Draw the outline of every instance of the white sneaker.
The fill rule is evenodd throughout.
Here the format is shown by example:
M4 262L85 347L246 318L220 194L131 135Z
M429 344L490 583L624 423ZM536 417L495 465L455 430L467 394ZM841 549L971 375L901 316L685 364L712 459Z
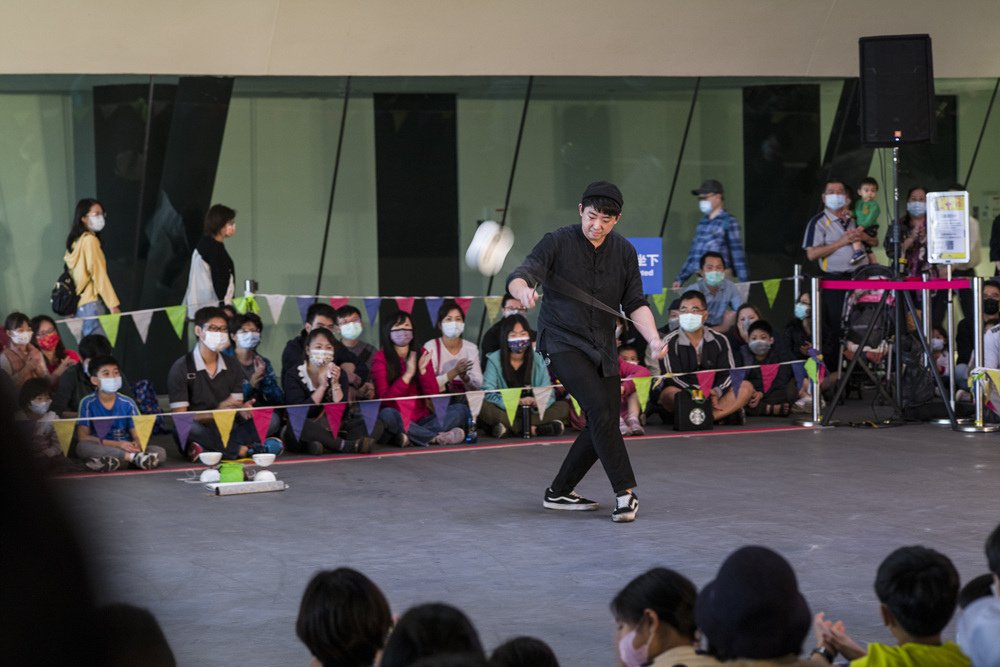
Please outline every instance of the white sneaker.
M616 504L615 509L611 512L611 517L614 522L631 522L635 520L638 507L638 503L637 496L631 492L627 492L616 497Z

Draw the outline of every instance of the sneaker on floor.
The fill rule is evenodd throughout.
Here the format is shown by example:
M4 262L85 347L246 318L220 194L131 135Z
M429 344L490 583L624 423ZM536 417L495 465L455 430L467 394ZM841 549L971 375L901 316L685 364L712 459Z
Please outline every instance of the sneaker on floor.
M642 426L637 416L631 416L625 421L628 428L628 435L636 436L645 434L644 428Z
M629 522L634 521L637 513L638 505L637 496L633 493L627 492L616 497L616 505L610 516L614 522Z
M411 446L411 442L408 436L405 432L401 432L392 437L391 444L397 447L404 448Z
M197 443L193 442L188 444L186 451L186 455L189 461L193 462L197 462L199 455L205 451L203 447Z
M88 470L94 472L111 472L119 470L122 461L116 457L106 456L97 458L89 458L84 461L84 467Z
M466 434L464 429L456 427L448 431L439 433L437 435L432 441L431 444L449 446L458 444L464 442Z
M371 453L375 441L374 438L366 436L356 441L356 447L355 452L359 454L367 454Z
M812 407L812 402L811 397L801 397L792 404L790 412L796 414L811 413Z
M574 491L564 494L557 494L550 488L545 491L543 502L543 508L558 510L592 511L597 510L600 505L596 502L585 498L581 496Z
M278 437L268 437L263 444L263 450L256 453L268 453L278 455L282 454L284 450L283 442Z
M620 417L619 422L619 428L621 435L626 436L630 434L630 429L626 422L624 418Z
M742 426L746 424L746 411L742 407L741 409L731 414L724 419L724 423L728 425Z
M540 436L547 436L545 437L557 436L563 433L565 429L565 426L561 420L554 420L542 423L537 426L537 434Z
M153 454L145 452L141 452L134 455L131 461L131 465L138 469L149 470L159 466L159 459Z
M502 423L499 422L493 426L491 430L491 434L493 437L498 439L503 438L508 434L508 428Z

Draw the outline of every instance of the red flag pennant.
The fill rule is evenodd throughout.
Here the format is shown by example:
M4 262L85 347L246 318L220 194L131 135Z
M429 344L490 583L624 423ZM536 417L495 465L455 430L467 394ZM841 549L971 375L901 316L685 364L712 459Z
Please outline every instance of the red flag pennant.
M264 442L268 436L268 432L274 411L273 408L252 409L252 417L255 428L259 438L259 442Z
M347 403L335 403L324 405L324 409L330 428L331 433L335 438L339 430Z
M329 301L331 306L336 310L348 304L351 298L348 297L331 297Z
M779 364L767 364L760 367L762 382L763 393L768 393L779 370Z
M395 301L400 311L408 313L412 313L413 306L415 301L415 297L397 297Z
M463 315L467 317L469 308L472 301L472 297L457 297L454 299L457 304L463 311Z
M703 394L707 396L711 391L713 387L715 376L715 370L700 371L696 374L699 382L699 386Z

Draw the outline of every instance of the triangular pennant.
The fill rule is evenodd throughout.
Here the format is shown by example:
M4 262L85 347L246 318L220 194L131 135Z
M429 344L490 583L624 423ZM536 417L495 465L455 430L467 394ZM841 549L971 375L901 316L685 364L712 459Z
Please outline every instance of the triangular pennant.
M156 419L156 415L137 415L132 418L138 436L141 449L145 452L155 424Z
M171 414L175 431L178 437L178 440L182 449L186 449L186 444L194 419L194 415L186 412L180 412Z
M309 406L289 406L286 411L291 428L296 439L300 439L303 426L309 410Z
M330 298L330 305L336 310L338 310L349 303L351 297L335 296Z
M260 308L253 294L245 296L246 311L252 313L260 315Z
M767 300L768 300L769 307L773 307L774 302L778 293L781 283L781 278L776 279L771 279L763 281L763 286Z
M69 319L64 322L76 340L78 345L82 337L83 321L82 319Z
M779 364L765 364L760 367L760 370L762 378L762 385L763 393L765 394L769 392L778 373L780 368Z
M330 429L331 434L336 437L340 429L344 412L348 404L340 402L331 404L324 405L324 410Z
M179 339L183 340L185 324L187 313L187 308L183 305L166 307L164 311L168 318L175 332Z
M376 320L378 315L381 302L381 298L378 297L364 298L364 306L371 325L375 325Z
M415 301L415 297L398 297L394 299L397 305L398 309L402 312L408 313L412 313L413 306Z
M89 423L93 429L94 433L102 440L107 438L107 436L111 429L113 419L92 419Z
M485 396L485 392L481 390L466 391L466 397L468 401L470 410L474 421L477 420L481 410Z
M730 386L734 394L738 394L740 387L746 376L747 370L738 368L730 370Z
M143 343L146 343L149 328L153 314L153 311L140 311L132 314L132 319L135 326Z
M246 297L234 297L232 304L236 311L240 314L245 314L247 306Z
M806 374L810 380L814 382L818 382L818 377L817 364L815 358L810 358L805 360L804 367Z
M428 297L424 300L432 324L436 324L441 306L444 300L438 297Z
M236 410L216 410L211 414L219 431L221 441L224 446L228 446L228 444L236 414Z
M397 407L402 419L404 431L408 431L414 412L416 409L416 401L412 400L402 400L397 402Z
M259 408L251 411L253 421L256 432L259 438L259 442L263 443L268 438L268 432L274 411L274 408Z
M741 298L741 303L749 303L749 297L750 283L744 283L735 283L734 285Z
M637 398L639 402L641 411L645 412L650 392L652 378L648 376L637 377L631 378L634 385Z
M381 406L379 400L364 401L359 404L362 417L368 434L371 435L373 432L377 421Z
M995 391L1000 392L1000 371L996 370L986 370L986 374L990 381L993 385Z
M502 303L502 297L496 296L489 296L484 300L486 312L489 322L492 324L498 316Z
M473 299L470 297L456 297L455 301L461 309L463 313L463 316L467 317L470 306Z
M436 419L439 426L443 431L444 428L447 409L451 399L452 398L446 395L444 396L432 396L431 401Z
M706 396L710 393L713 387L715 376L715 370L707 370L699 372L696 374L701 392Z
M666 295L665 291L655 294L651 295L652 300L655 307L659 315L663 314L666 302Z
M581 416L585 416L583 414L582 407L574 396L571 394L567 397L569 397L571 403L574 408L576 413Z
M803 382L806 377L806 372L804 368L804 362L800 361L795 361L791 366L797 387L801 387Z
M554 389L550 386L544 387L536 387L531 390L534 397L539 416L540 423L544 418L544 414L549 404L550 398Z
M120 325L121 314L117 313L109 314L99 315L98 320L112 346L116 344L118 334Z
M513 425L516 417L519 406L519 401L522 391L521 387L499 389L500 395L508 416L510 425Z
M272 316L272 319L275 324L279 321L282 310L286 299L286 295L263 295L268 304L269 310Z
M68 454L72 440L76 424L76 420L57 420L52 422L55 431L64 456L68 456Z
M300 315L300 319L304 324L307 320L308 309L316 302L316 298L309 296L300 296L295 298Z

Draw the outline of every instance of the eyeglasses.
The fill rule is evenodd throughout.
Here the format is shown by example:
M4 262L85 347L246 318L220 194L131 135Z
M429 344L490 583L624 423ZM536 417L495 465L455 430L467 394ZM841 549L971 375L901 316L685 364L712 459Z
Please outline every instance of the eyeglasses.
M209 332L228 333L228 328L219 326L205 326L205 330Z
M679 311L682 314L701 314L705 312L705 309L698 307L693 307L689 308L680 308Z

